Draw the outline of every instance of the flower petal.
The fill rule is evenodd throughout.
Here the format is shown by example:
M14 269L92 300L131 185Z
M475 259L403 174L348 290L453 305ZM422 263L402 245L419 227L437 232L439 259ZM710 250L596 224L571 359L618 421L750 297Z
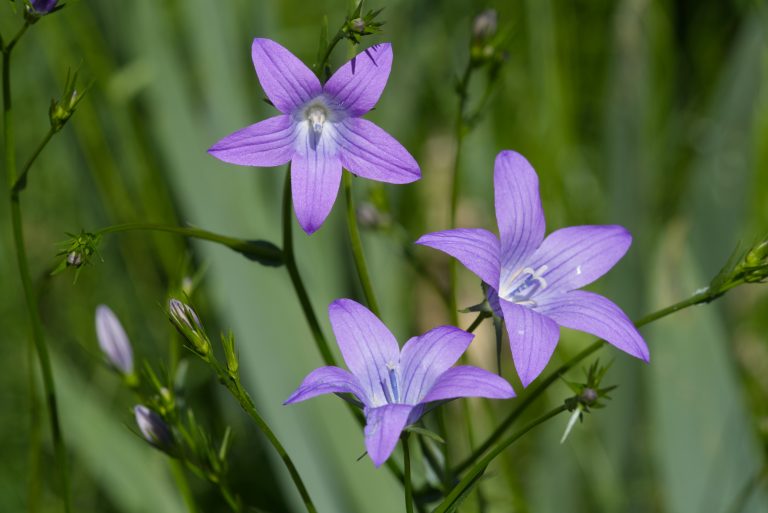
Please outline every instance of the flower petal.
M504 319L509 339L514 364L522 383L525 388L542 372L551 358L559 338L559 327L555 321L526 307L505 300L500 298L499 302L504 315Z
M601 338L630 355L645 361L649 362L649 351L644 340L631 321L617 305L602 295L584 291L576 290L548 300L537 309L564 327L587 332Z
M421 177L419 165L407 150L395 139L381 128L368 120L356 118L349 118L337 124L337 142L340 148L341 159L343 166L355 174L373 180L390 183L400 184L413 182Z
M419 403L440 376L453 365L466 350L473 339L474 335L452 326L442 326L433 329L422 335L411 339L404 345L400 357L401 402L412 404Z
M582 287L592 282L610 270L623 256L630 246L632 238L627 230L618 225L585 225L565 228L555 231L548 236L529 261L532 269L537 270L546 265L546 269L542 274L546 282L546 288L536 297L554 295Z
M515 272L543 241L545 227L545 219L539 194L539 184L537 174L527 160L517 152L507 150L499 153L496 159L494 169L494 186L496 217L499 228L501 244L501 266L511 272Z
M439 377L422 401L424 403L433 401L453 399L461 397L481 397L497 399L505 399L515 397L515 392L507 381L495 374L473 366L458 366L449 369Z
M329 305L329 314L331 325L344 359L351 372L358 378L361 386L369 395L372 405L378 406L388 402L382 388L391 382L388 373L388 366L395 368L399 359L399 347L395 338L383 323L369 310L357 302L347 299L338 299Z
M330 393L350 393L354 395L363 402L367 404L368 399L357 378L349 372L343 369L336 367L329 366L316 369L306 376L302 383L283 404L289 404L303 401L319 395Z
M277 109L286 114L290 113L322 93L322 87L319 80L310 69L288 50L276 42L268 39L257 38L253 40L252 51L252 59L260 82L267 96Z
M485 282L492 287L499 287L499 242L495 235L485 229L455 229L439 232L435 232L424 235L417 240L416 244L428 246L444 252L459 260L464 266L477 275Z
M323 90L328 96L351 116L358 117L369 111L377 102L387 82L391 67L393 55L390 43L382 43L368 48L340 67L326 83Z
M289 115L279 115L249 126L235 132L220 140L209 149L208 153L222 161L238 165L268 167L281 165L290 161L295 151L296 127Z
M332 127L327 123L322 134L313 142L314 133L305 126L300 127L298 138L303 144L303 148L299 148L292 159L291 172L291 186L294 207L298 221L306 233L312 234L321 226L329 214L337 196L342 174L342 167L331 135Z
M397 404L390 404L379 407L366 409L365 445L368 453L374 463L378 467L387 460L395 448L401 433L408 423L409 416L414 407L409 405Z

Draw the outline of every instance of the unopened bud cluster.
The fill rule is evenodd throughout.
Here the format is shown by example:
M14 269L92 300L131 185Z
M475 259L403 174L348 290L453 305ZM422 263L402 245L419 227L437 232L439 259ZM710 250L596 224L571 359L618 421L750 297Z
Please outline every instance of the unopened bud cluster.
M376 17L381 13L383 9L373 10L369 11L365 14L362 13L362 2L359 2L349 15L341 29L341 33L344 38L348 39L354 43L359 44L363 36L374 34L380 32L383 22L376 21Z

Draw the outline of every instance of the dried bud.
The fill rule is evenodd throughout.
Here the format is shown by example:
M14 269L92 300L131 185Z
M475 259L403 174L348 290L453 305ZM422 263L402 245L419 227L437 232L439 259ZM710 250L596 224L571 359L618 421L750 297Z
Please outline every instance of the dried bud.
M135 420L140 431L145 440L157 449L172 455L175 445L175 440L172 431L160 415L143 405L135 405L134 410Z
M188 305L172 297L169 302L169 315L170 319L177 329L188 342L193 350L203 357L206 357L210 352L211 346L207 335L195 311Z
M98 341L101 349L111 366L117 371L125 376L129 376L133 375L133 354L129 339L120 322L112 310L108 307L104 305L99 305L96 310L95 323Z
M496 34L497 28L497 12L493 9L486 9L476 16L473 22L472 36L475 42L486 42Z

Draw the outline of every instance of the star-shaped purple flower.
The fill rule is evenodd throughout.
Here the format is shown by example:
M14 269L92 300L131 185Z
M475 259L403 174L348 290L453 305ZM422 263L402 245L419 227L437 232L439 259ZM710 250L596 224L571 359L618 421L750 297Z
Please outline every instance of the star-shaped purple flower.
M482 397L502 399L514 397L514 393L509 383L493 373L471 366L452 366L466 350L474 335L454 327L442 326L409 340L401 351L395 338L383 323L365 307L349 299L338 299L329 306L329 315L333 330L345 361L351 372L337 367L322 367L311 372L296 391L284 403L294 403L327 393L352 394L363 404L366 420L365 443L368 453L377 467L389 457L405 427L415 422L425 413L429 403L463 397Z
M627 229L614 225L592 225L568 227L556 231L544 238L545 220L539 195L538 176L525 158L513 151L503 151L496 158L494 173L495 206L500 238L484 229L456 229L424 235L416 242L440 250L456 258L489 285L488 300L496 314L504 318L515 367L525 387L540 374L550 359L559 338L558 325L591 333L633 356L648 362L649 353L645 342L632 323L620 308L605 297L591 292L575 290L592 282L610 270L629 248L632 238Z
M207 151L222 161L239 165L269 167L291 162L291 182L294 207L299 223L306 232L311 234L320 227L328 215L337 195L343 167L357 175L377 181L400 184L412 182L420 178L420 170L416 161L402 145L375 124L360 117L375 106L386 84L392 63L392 51L390 43L380 44L369 48L345 64L323 85L313 72L284 47L271 40L256 38L252 46L252 56L257 75L266 94L281 114L240 130L224 138Z

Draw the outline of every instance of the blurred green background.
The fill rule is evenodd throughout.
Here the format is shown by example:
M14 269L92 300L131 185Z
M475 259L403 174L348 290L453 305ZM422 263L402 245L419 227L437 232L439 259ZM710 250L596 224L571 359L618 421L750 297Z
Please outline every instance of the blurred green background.
M339 399L329 396L286 408L280 404L320 361L284 269L264 268L222 247L163 234L135 233L106 236L98 259L74 281L71 273L48 277L64 234L135 220L194 225L229 235L280 242L279 202L284 170L229 167L204 152L222 136L272 114L252 68L249 45L255 36L276 39L309 64L315 59L321 17L327 13L331 30L342 22L348 3L340 0L130 1L70 0L65 9L34 25L15 51L13 80L19 161L23 161L46 132L49 99L58 95L70 66L94 84L67 127L51 143L37 163L22 198L28 249L58 386L76 510L125 513L185 511L163 456L133 433L132 397L102 364L92 323L96 304L108 303L124 323L138 358L162 369L175 342L163 311L165 296L189 273L202 269L203 282L193 298L211 334L231 327L237 338L245 385L296 461L321 512L401 512L402 492L390 474L363 458L362 432ZM747 245L768 234L768 7L761 1L632 0L370 1L367 8L384 7L385 32L364 42L393 41L395 58L388 86L370 118L400 140L422 164L423 179L409 186L381 186L355 179L357 199L384 194L409 239L447 227L457 99L453 84L466 63L472 18L484 8L497 8L508 56L487 113L465 141L459 225L495 228L492 204L492 163L498 150L514 149L524 154L538 171L549 230L572 224L624 224L635 235L628 257L592 288L610 296L633 318L684 298L708 283L739 242ZM602 361L614 361L606 382L619 385L608 408L586 417L563 446L558 443L567 419L560 416L513 447L490 468L482 485L482 501L470 498L461 511L514 512L768 512L765 465L768 428L768 287L744 286L711 305L696 307L643 329L652 353L647 366L611 349L603 350ZM32 407L31 383L40 394L36 361L30 368L28 325L8 221L0 226L0 322L3 344L0 368L0 512L59 511L46 411ZM191 360L183 392L198 419L218 438L229 424L235 433L230 469L234 488L252 505L271 512L303 510L272 449L203 366ZM404 263L400 236L367 231L363 237L384 319L401 342L448 319L435 293ZM298 263L327 334L326 305L339 296L362 299L353 270L340 200L323 228L311 238L296 230ZM470 400L478 440L512 405ZM490 322L481 327L469 355L472 362L493 369L494 342ZM467 453L461 403L448 406L451 448L459 458ZM201 511L226 511L210 484L189 476ZM550 369L585 346L590 337L565 330ZM482 293L471 274L460 268L462 307L479 302ZM0 31L6 38L20 26L20 16L6 0L0 1ZM444 282L448 259L421 247L415 251ZM569 395L560 384L533 410L544 411ZM482 93L485 79L480 72L470 87L470 106ZM519 392L507 351L504 372ZM8 199L1 195L0 219L8 220ZM33 444L43 444L39 462L30 456ZM38 490L27 485L35 472L42 478ZM347 50L340 46L332 62L342 63Z

